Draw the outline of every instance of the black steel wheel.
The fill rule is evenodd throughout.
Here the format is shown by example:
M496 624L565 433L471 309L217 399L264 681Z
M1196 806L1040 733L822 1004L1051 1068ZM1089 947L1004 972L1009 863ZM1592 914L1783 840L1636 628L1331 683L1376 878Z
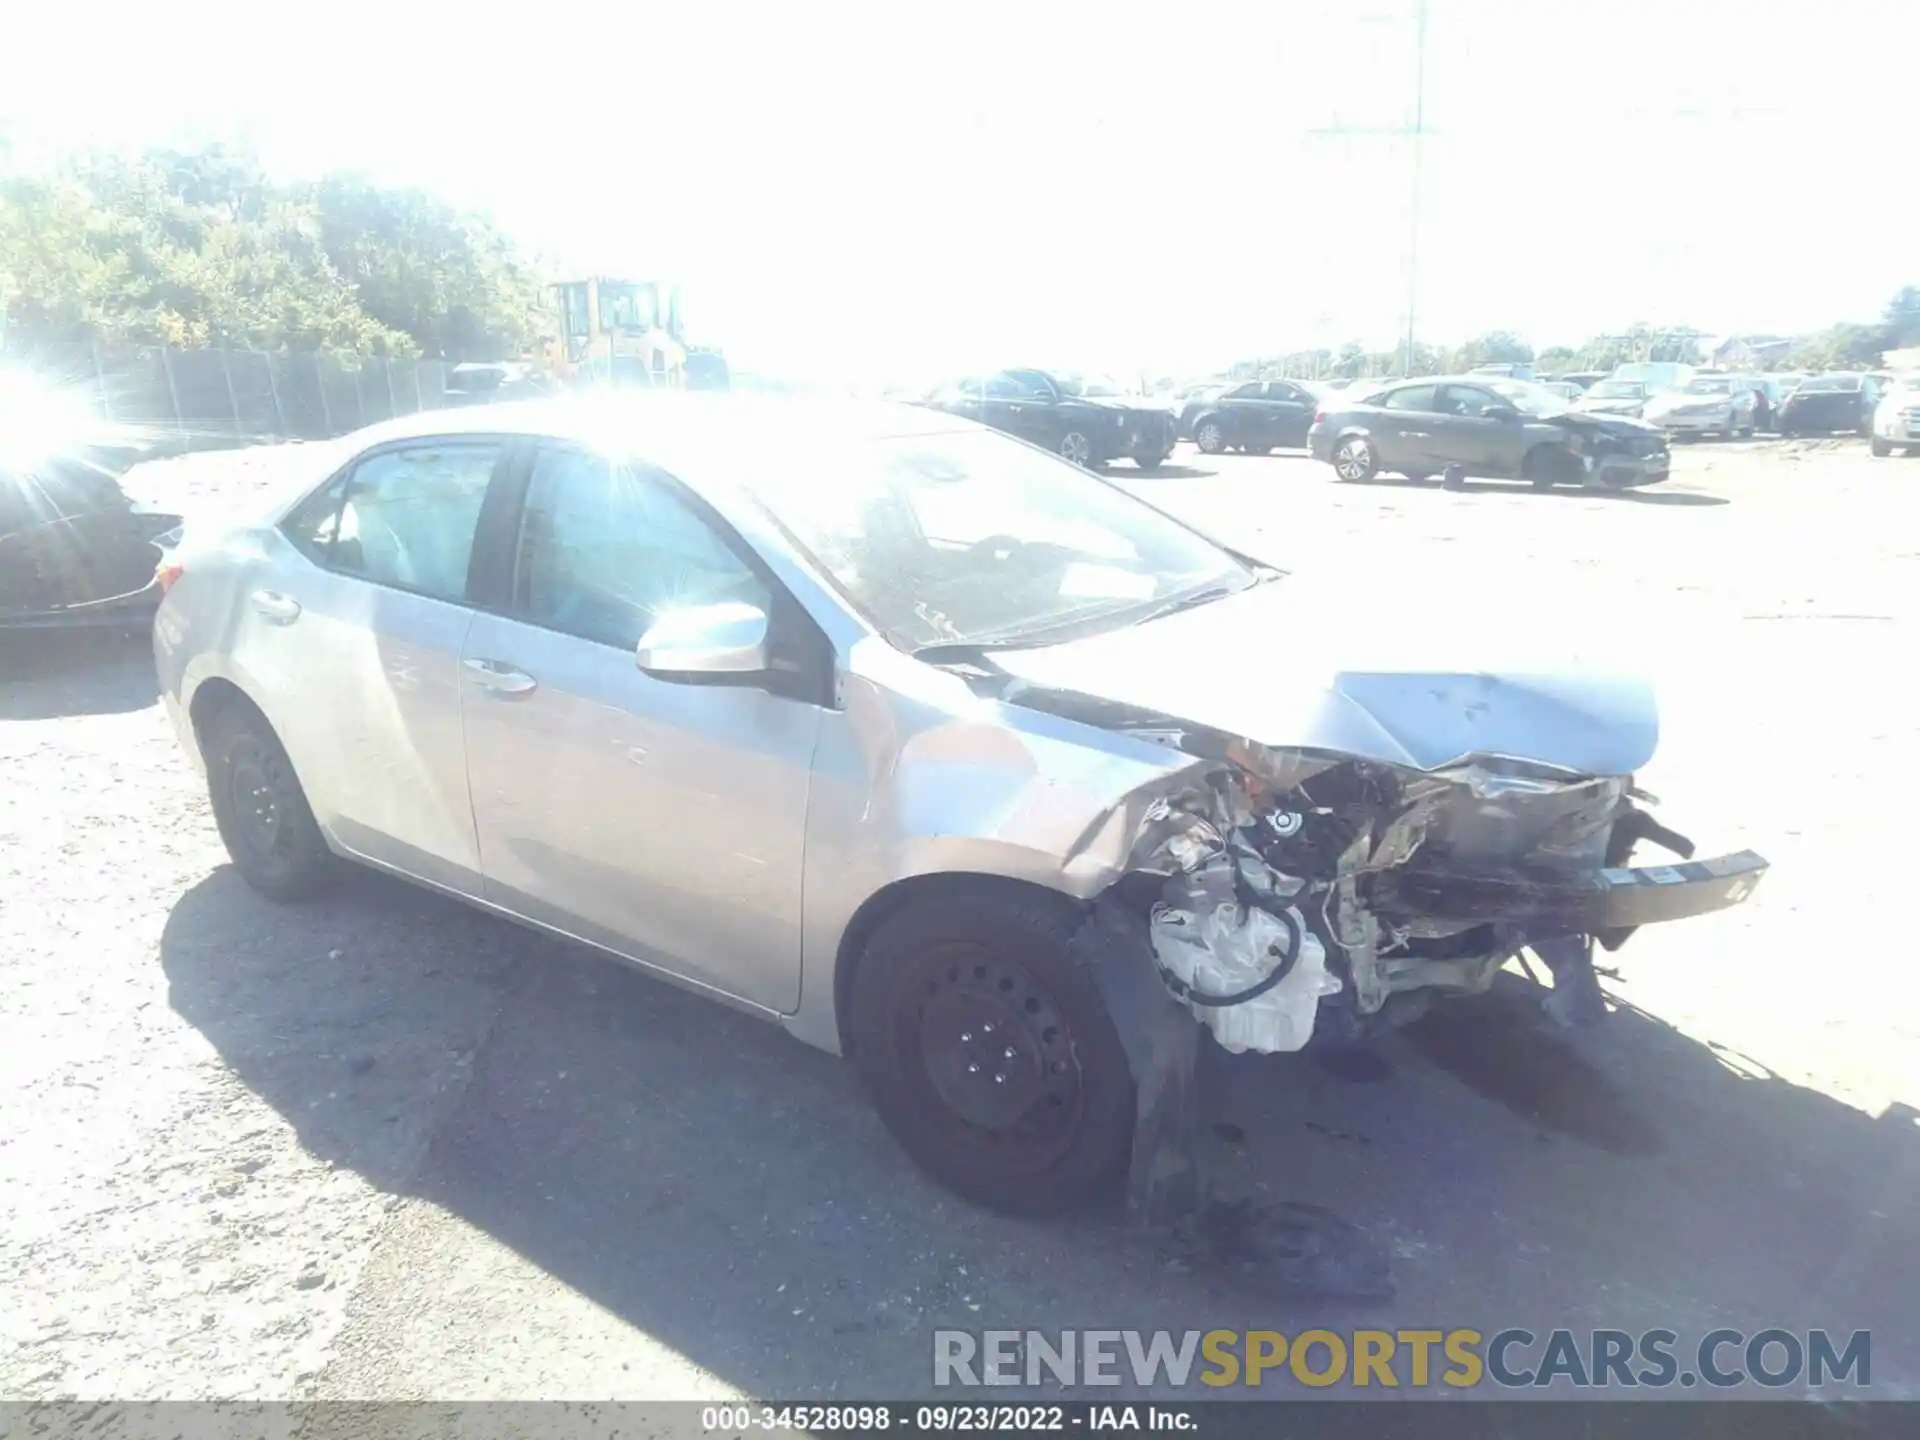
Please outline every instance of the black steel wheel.
M208 727L206 755L210 799L219 832L232 861L251 887L278 902L305 899L321 893L338 878L339 864L326 845L288 756L265 720L249 708L234 703L213 718Z
M912 1158L942 1184L970 1200L1007 1212L1042 1215L1080 1208L1106 1191L1124 1167L1131 1145L1134 1081L1098 990L1068 952L1078 910L1064 901L997 890L942 895L914 904L882 923L859 960L849 1018L854 1059L890 1132Z

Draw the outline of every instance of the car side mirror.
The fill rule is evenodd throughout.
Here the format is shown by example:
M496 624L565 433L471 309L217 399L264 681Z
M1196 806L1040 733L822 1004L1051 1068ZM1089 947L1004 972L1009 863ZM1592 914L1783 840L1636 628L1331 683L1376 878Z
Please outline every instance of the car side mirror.
M766 611L741 601L690 607L661 617L640 639L636 648L637 666L646 673L665 676L754 674L768 669L767 647L769 623Z

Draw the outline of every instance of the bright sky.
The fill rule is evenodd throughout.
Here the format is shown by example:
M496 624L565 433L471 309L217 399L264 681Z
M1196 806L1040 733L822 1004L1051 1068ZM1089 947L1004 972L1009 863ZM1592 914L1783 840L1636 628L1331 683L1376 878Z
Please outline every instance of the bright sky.
M912 380L1002 362L1179 372L1350 336L1390 345L1406 324L1411 147L1394 134L1414 117L1417 0L885 3L500 6L338 0L294 9L214 0L26 6L9 24L10 66L0 110L16 148L248 136L272 169L294 175L352 166L481 209L566 269L682 280L693 329L744 368ZM1428 0L1416 323L1423 338L1444 342L1502 326L1544 346L1646 320L1720 330L1792 331L1874 314L1899 285L1920 282L1909 130L1920 0Z

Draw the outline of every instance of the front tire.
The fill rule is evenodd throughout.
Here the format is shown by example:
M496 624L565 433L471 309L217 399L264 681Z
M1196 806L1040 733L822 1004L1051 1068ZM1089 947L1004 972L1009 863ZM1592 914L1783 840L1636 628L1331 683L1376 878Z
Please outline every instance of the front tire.
M1209 419L1201 421L1195 430L1195 443L1202 452L1211 455L1222 454L1228 446L1224 427L1216 420Z
M285 903L308 899L323 893L337 881L342 865L327 847L289 758L266 720L250 708L233 703L209 721L206 753L210 800L219 833L233 863L250 886L268 899Z
M1347 436L1337 443L1332 454L1332 463L1337 477L1343 482L1356 483L1371 480L1378 471L1377 458L1368 440L1361 436Z
M1093 468L1095 464L1093 445L1089 436L1084 432L1074 429L1062 434L1058 451L1064 459L1086 468Z
M1528 453L1522 465L1522 476L1536 491L1549 491L1564 478L1571 479L1565 472L1570 468L1561 454L1548 447L1543 446Z
M882 922L859 959L849 1018L854 1060L887 1129L915 1163L950 1190L972 1201L1010 1214L1055 1215L1086 1206L1106 1192L1122 1173L1130 1153L1134 1110L1134 1082L1121 1042L1092 979L1070 956L1070 940L1081 919L1076 907L1048 895L952 892L912 905Z
M1884 458L1891 454L1892 447L1890 443L1877 436L1870 439L1870 454L1877 458Z

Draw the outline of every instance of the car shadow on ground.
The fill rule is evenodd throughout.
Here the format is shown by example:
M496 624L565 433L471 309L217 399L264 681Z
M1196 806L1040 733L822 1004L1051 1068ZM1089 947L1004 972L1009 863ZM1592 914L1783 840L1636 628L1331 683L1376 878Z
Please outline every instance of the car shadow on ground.
M124 631L41 630L0 634L0 719L31 720L93 714L116 714L142 710L155 703L158 694L151 641L147 633Z
M1524 981L1449 1006L1379 1050L1315 1058L1216 1055L1227 1185L1257 1199L1306 1201L1352 1220L1392 1255L1399 1295L1388 1303L1283 1295L1128 1229L1116 1212L1050 1223L1010 1220L961 1203L922 1178L887 1138L847 1065L761 1024L609 961L385 878L358 873L331 899L290 910L266 904L223 867L179 899L161 942L172 1005L317 1156L455 1215L654 1340L754 1396L928 1394L934 1328L1440 1326L1667 1326L1695 1337L1714 1326L1873 1328L1876 1385L1920 1379L1913 1348L1920 1291L1920 1139L1911 1110L1874 1118L1681 1035L1656 1017L1625 1006L1603 1030L1574 1037L1547 1028ZM436 1272L450 1246L408 1258L398 1308L488 1304L469 1280Z
M1116 466L1109 467L1106 473L1116 478L1163 479L1202 478L1215 476L1219 473L1216 469L1180 463L1170 462L1155 467L1147 468Z
M1692 491L1663 488L1595 489L1564 484L1540 491L1523 482L1495 480L1470 479L1462 482L1452 493L1524 495L1563 499L1597 499L1647 505L1687 507L1715 507L1732 503L1725 497ZM1441 490L1442 484L1437 478L1415 479L1382 471L1368 480L1336 482L1351 486Z

